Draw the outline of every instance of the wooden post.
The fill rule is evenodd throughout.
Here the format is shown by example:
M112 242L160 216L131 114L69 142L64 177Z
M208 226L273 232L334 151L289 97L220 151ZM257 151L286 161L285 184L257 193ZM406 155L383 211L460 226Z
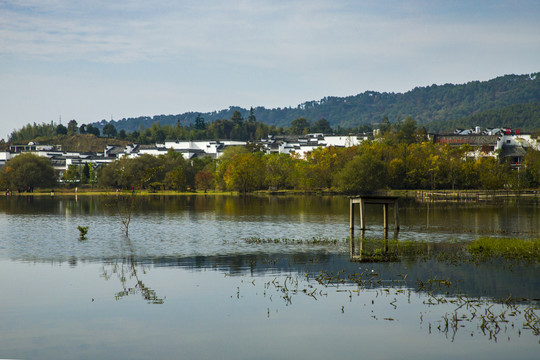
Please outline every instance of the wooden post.
M399 215L398 210L399 212L398 205L398 201L397 198L394 202L394 214L395 226L396 230L399 230L400 228L399 219Z
M354 230L354 203L352 199L350 199L350 230ZM351 234L352 236L352 231Z
M383 205L383 229L386 231L388 228L388 205L389 204L385 203Z
M364 215L365 211L364 204L364 198L363 200L361 197L359 206L360 208L360 228L361 230L365 230L365 226Z

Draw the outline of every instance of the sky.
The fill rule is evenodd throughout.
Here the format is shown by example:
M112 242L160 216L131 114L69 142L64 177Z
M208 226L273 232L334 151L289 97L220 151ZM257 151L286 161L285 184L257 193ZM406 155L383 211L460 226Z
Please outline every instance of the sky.
M349 96L368 91L405 92L419 86L450 83L460 84L475 80L483 81L507 74L528 74L540 71L540 0L412 0L238 0L115 0L0 0L0 138L6 139L12 131L30 123L66 123L73 118L80 124L129 117L221 110L230 106L274 108L292 106L329 96Z

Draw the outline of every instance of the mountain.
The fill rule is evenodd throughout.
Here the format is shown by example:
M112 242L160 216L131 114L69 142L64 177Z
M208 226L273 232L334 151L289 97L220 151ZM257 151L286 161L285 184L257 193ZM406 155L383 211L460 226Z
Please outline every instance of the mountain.
M508 127L514 129L523 129L529 131L540 130L540 101L526 104L516 104L497 109L487 110L458 120L438 121L430 123L428 128L432 132L448 132L458 128L473 128L476 126L483 128L489 128Z
M303 117L313 122L325 117L333 128L337 127L354 128L360 125L379 123L383 117L388 117L392 123L409 116L430 130L446 128L445 124L464 124L470 121L479 121L492 124L486 118L492 115L507 126L514 127L513 122L515 117L523 117L520 121L520 127L527 131L539 128L538 108L540 101L540 73L521 75L506 75L487 81L473 81L459 85L449 84L418 87L404 93L395 93L368 91L357 95L345 97L326 97L317 101L308 101L294 107L267 109L263 107L254 108L254 114L259 122L283 127L289 125L292 120ZM151 117L140 117L109 121L104 120L91 124L101 129L108 123L112 123L119 130L123 129L129 132L149 127L155 122L165 125L184 125L193 124L199 113L207 123L219 119L230 119L234 111L240 111L246 119L250 110L237 107L222 110L206 113L189 112L176 115L158 115ZM522 109L532 110L517 116ZM503 126L499 121L496 126Z

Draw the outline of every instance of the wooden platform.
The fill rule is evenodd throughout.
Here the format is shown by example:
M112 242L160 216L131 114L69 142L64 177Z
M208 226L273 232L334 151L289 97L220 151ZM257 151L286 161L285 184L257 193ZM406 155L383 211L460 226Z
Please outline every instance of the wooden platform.
M355 204L359 204L360 212L360 230L365 230L365 221L364 217L365 211L365 204L383 204L383 224L384 230L388 230L388 213L389 205L393 205L394 211L394 215L395 229L399 230L398 201L399 197L389 196L360 196L358 197L350 198L350 227L351 231L354 230L354 212Z

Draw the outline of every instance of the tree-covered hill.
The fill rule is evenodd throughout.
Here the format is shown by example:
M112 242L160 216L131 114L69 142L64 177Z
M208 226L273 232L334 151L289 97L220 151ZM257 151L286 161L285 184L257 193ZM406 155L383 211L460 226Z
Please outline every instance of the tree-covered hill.
M489 110L484 111L458 120L440 121L433 122L428 125L428 130L435 133L444 132L450 132L458 128L462 128L466 129L478 126L482 128L486 128L509 127L513 129L522 129L529 131L540 130L540 101L526 104L516 104L497 109Z
M304 118L313 121L326 118L334 129L340 126L352 129L360 125L379 123L383 117L388 117L393 122L410 116L419 123L431 129L444 128L444 122L468 123L467 121L479 121L484 116L490 116L486 111L494 111L501 121L496 126L520 127L527 131L531 131L539 127L534 103L540 102L540 73L522 75L506 75L487 81L474 81L458 85L451 84L417 87L405 93L393 93L369 91L353 96L343 97L326 97L317 101L308 101L294 107L267 109L263 107L254 108L254 114L259 122L283 127L289 125L293 119ZM123 129L128 132L150 127L155 121L163 125L186 125L194 123L199 113L207 123L219 119L228 119L238 110L246 119L250 111L236 106L228 109L206 113L189 112L175 115L167 115L145 116L109 122L105 120L92 124L101 129L108 123L112 123L118 130ZM513 112L526 108L526 112L517 116ZM477 113L480 118L474 118ZM513 123L519 119L519 124Z

